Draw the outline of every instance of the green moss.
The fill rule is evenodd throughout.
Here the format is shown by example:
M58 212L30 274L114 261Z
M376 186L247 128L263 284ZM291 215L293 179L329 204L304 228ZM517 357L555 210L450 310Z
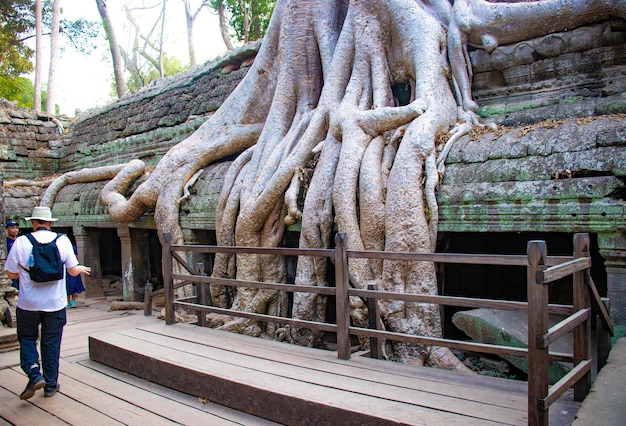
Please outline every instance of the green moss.
M624 102L616 102L606 105L599 107L598 108L598 113L601 114L612 114L625 113L626 111L626 101L622 101Z
M572 103L580 101L584 99L582 96L569 96L559 100L559 104Z
M479 108L478 113L483 118L495 115L499 115L508 114L524 110L531 109L539 107L552 105L556 103L556 101L546 101L539 103L535 102L531 102L510 104L504 104L492 105Z

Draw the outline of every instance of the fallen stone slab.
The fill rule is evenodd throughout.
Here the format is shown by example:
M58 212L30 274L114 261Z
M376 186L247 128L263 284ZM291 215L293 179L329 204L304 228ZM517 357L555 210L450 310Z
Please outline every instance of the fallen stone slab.
M476 342L506 346L527 348L528 336L528 317L526 311L511 311L482 308L458 312L454 314L451 322ZM553 361L550 366L549 373L549 384L554 384L571 369L571 364ZM573 341L570 333L550 345L550 352L572 353ZM526 357L501 356L506 360L519 369L528 374L528 362ZM558 315L549 315L550 327L564 318Z

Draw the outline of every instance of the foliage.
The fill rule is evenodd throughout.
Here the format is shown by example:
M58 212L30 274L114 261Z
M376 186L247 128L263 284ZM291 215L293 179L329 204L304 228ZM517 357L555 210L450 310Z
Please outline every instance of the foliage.
M89 21L82 18L74 21L70 21L66 19L62 19L60 23L61 29L60 28L61 34L66 36L70 44L74 49L83 54L89 54L96 49L95 43L101 39L102 29L101 23L94 21Z
M227 15L227 20L230 27L234 32L237 40L245 43L263 38L267 29L276 1L274 0L249 0L245 1L237 0L204 0L205 4L210 8L217 11L221 2Z
M73 21L63 18L60 21L60 34L64 35L71 46L77 51L84 54L90 54L95 48L92 43L101 36L102 24L98 21L91 21L81 18ZM42 27L49 30L52 26L52 8L53 4L52 0L44 0L42 3ZM30 37L35 37L32 33ZM63 14L62 8L60 13Z
M19 76L33 71L34 67L31 59L34 53L33 49L27 46L26 42L35 36L35 21L34 2L29 0L0 1L0 96L12 101L17 101L19 106L32 108L34 100L34 87L29 80ZM62 19L60 32L67 38L71 47L84 54L89 54L94 48L93 42L100 36L101 24L97 22L80 19L73 21ZM42 24L44 28L50 29L52 21L52 0L43 0L42 5Z
M0 97L4 98L10 101L17 101L17 106L28 108L32 108L34 100L34 88L32 83L29 79L22 77L15 77L3 75L4 76L0 76Z
M34 85L30 79L23 77L0 76L0 98L4 98L10 101L16 101L18 107L33 108L34 104ZM42 90L41 97L41 110L46 111L45 107L47 99L47 91ZM55 114L59 115L59 106L55 105Z
M150 68L147 71L139 73L133 73L131 77L127 81L128 88L131 93L143 87L160 78L158 69L148 63ZM163 60L164 76L172 76L184 71L189 68L189 65L183 65L177 57L169 56L164 54ZM113 83L111 95L114 96L116 92L114 83Z
M25 45L24 41L28 34L34 30L34 13L33 2L26 0L15 0L10 2L4 1L0 2L0 75L16 77L23 73L27 73L33 70L33 65L30 59L34 51Z

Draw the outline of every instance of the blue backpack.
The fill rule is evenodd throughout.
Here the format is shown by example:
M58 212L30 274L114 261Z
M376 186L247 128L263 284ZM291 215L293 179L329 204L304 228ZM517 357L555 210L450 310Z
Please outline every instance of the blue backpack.
M32 282L41 283L60 280L64 275L64 263L60 256L56 242L63 234L58 234L54 240L48 243L39 243L30 233L25 235L30 241L33 246L31 257L29 259L29 267L28 271Z

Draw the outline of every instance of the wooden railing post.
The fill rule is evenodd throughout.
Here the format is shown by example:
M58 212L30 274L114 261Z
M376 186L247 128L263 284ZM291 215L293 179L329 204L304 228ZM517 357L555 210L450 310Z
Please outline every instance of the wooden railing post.
M591 342L590 321L586 321L576 327L573 331L573 360L574 366L578 365L581 361L591 359ZM573 273L573 307L575 312L583 309L591 308L591 298L588 290L585 284L585 270ZM574 258L589 257L589 235L579 233L574 235L573 243L574 247L574 254ZM574 386L574 399L581 402L589 392L591 385L591 372L587 372Z
M545 269L547 251L545 241L529 241L527 248L528 263L527 272L528 316L528 425L549 425L549 410L542 401L548 394L548 372L549 368L548 347L541 347L538 341L549 329L548 316L548 286L537 282L537 274Z
M380 310L377 298L371 297L367 298L368 314L368 328L377 330L380 320ZM381 340L376 337L370 337L370 358L382 359L382 353ZM368 285L368 290L378 290L378 286L374 284Z
M206 306L207 304L207 293L206 284L202 282L196 282L196 302L201 305ZM206 314L201 311L197 311L198 320L197 322L199 326L207 327L207 321ZM195 266L194 271L196 275L201 276L207 275L204 272L204 263L196 263Z
M335 262L336 308L337 334L337 344L338 358L346 360L350 358L351 352L351 345L349 333L350 316L350 312L348 292L349 285L348 266L346 238L345 233L337 233L335 240L335 253L334 258Z
M172 240L170 232L163 234L162 261L164 288L165 318L166 324L175 324L175 315L173 303L174 299L174 289L172 275L172 257L171 250Z
M153 284L149 281L147 281L144 288L144 316L151 316L152 314L152 302Z

